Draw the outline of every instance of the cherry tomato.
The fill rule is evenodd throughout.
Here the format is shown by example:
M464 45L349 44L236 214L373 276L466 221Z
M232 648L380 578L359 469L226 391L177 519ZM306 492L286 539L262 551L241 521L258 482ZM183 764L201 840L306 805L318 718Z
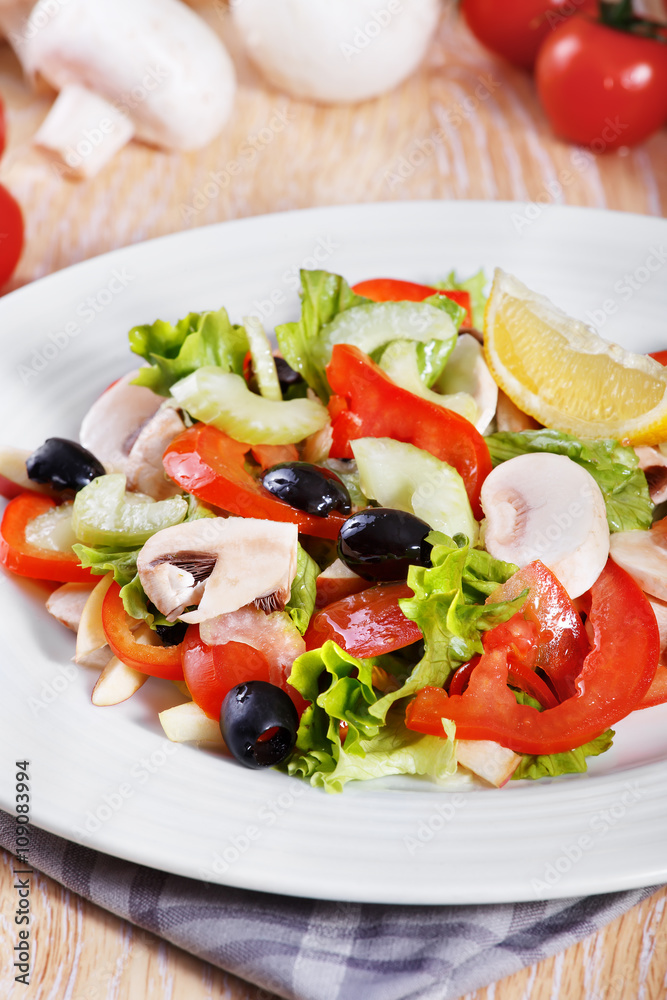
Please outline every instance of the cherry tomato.
M612 28L584 17L575 16L553 31L541 48L536 63L536 81L540 100L555 132L568 141L590 147L593 151L600 152L641 143L667 121L667 45L655 40Z
M95 580L88 569L82 568L76 553L41 548L26 541L26 530L31 521L56 507L56 501L32 491L22 493L10 501L5 510L0 528L0 564L12 572L25 577L62 582L79 582L88 583Z
M23 246L24 230L22 213L12 195L0 184L0 287L6 283L12 274L19 260ZM0 122L0 132L3 127Z
M108 643L113 652L123 663L145 674L171 680L183 680L182 659L182 643L174 646L152 645L138 642L131 631L129 623L131 621L125 611L118 584L112 581L104 598L102 609L102 625Z
M498 0L463 0L462 9L464 17L470 29L480 42L493 52L503 57L516 66L528 70L532 70L539 48L552 30L576 12L588 12L595 14L597 7L597 0L513 0L503 3Z
M413 591L404 583L375 586L328 605L313 616L304 638L308 649L317 649L330 639L350 654L363 658L376 656L402 648L422 638L421 630L414 622L406 618L398 604L399 599L414 597Z

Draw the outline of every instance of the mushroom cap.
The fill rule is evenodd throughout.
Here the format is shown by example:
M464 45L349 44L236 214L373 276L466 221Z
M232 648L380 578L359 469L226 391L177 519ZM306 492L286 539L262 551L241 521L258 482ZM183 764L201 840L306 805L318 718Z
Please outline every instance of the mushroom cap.
M552 570L572 599L579 596L591 587L606 564L609 553L609 531L604 500L599 486L587 471L567 457L548 453L530 453L515 457L497 466L486 479L481 490L481 502L486 518L484 537L486 549L496 558L524 566L537 559Z
M40 75L58 90L77 83L100 95L132 119L137 137L168 149L194 150L207 144L220 131L230 114L235 90L234 67L220 39L202 19L178 0L73 0L55 5L52 0L38 0L29 18L40 29L28 34L24 57L29 75Z
M413 72L423 57L438 20L440 9L440 0L411 0L407 5L392 0L380 5L374 0L244 0L231 8L235 24L252 58L271 83L294 96L329 103L351 103L374 97L394 87Z

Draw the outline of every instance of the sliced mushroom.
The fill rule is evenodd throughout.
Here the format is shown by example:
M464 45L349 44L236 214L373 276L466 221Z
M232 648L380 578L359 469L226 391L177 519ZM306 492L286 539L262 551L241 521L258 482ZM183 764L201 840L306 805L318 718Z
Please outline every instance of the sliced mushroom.
M259 599L272 597L272 607L285 607L296 572L298 529L294 524L250 518L231 517L227 518L205 518L160 530L147 541L138 557L138 573L147 596L171 622L178 618L190 623L198 623L239 609ZM191 605L198 605L195 611L185 612Z
M66 583L53 591L47 599L46 604L46 610L64 625L76 633L79 628L84 609L95 587L95 584L78 583Z
M659 631L661 655L660 661L664 663L664 653L667 646L667 602L651 596L646 595L654 611Z
M99 707L105 707L121 703L131 697L148 679L147 675L127 665L113 655L103 669L93 690L91 698L93 704Z
M181 493L180 487L166 477L162 461L162 457L169 444L186 429L182 419L175 408L167 406L160 408L157 412L141 429L130 451L125 468L128 489L144 493L159 501Z
M523 566L537 559L542 561L557 577L571 598L579 596L591 587L604 567L609 554L609 531L604 500L597 484L588 472L567 457L543 453L533 453L516 457L496 467L482 485L481 501L486 517L484 539L486 548L494 557Z
M108 473L121 473L126 475L128 489L146 494L157 500L162 500L181 493L180 489L166 477L162 462L162 455L173 439L184 430L185 426L177 410L164 403L164 399L145 387L132 384L138 373L135 369L112 385L96 400L83 419L79 436L81 443L101 461Z
M645 446L634 448L639 460L639 468L645 473L649 488L650 497L655 505L667 500L667 458L661 451L656 448Z
M614 533L611 537L610 553L614 561L631 575L646 593L667 602L667 532L663 522L658 522L649 530L636 530Z
M100 460L108 473L124 473L131 449L144 425L156 414L164 400L147 388L132 384L138 373L136 369L125 375L110 386L93 404L82 421L79 437L80 443Z
M200 637L208 646L236 642L246 644L263 653L269 663L271 683L280 686L289 675L294 660L307 650L304 640L288 614L284 611L267 614L255 606L249 605L231 613L221 615L200 625Z

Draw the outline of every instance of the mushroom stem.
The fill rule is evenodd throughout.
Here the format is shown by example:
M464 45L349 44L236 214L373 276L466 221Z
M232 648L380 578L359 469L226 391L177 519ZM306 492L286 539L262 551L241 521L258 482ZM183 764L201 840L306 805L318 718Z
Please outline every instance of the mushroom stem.
M62 171L79 178L86 178L96 175L118 151L131 140L134 134L134 127L129 118L120 112L116 106L99 95L77 84L69 84L61 90L49 113L36 134L33 141L61 166Z

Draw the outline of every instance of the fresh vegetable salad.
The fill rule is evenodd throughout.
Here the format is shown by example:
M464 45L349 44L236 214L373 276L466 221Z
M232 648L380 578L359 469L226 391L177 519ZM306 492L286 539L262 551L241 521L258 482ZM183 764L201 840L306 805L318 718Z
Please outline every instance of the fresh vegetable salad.
M82 420L79 442L51 437L32 452L0 449L0 487L8 500L0 530L0 561L9 572L54 582L46 608L77 633L75 661L100 672L91 700L100 707L130 698L151 676L173 681L183 701L159 716L170 740L215 743L249 769L276 765L331 792L351 781L406 773L445 782L463 773L488 784L586 771L586 759L611 747L614 725L632 711L667 701L667 668L660 660L662 626L667 618L667 528L659 517L667 492L667 375L658 358L636 356L609 344L500 270L486 302L484 273L459 282L454 273L434 286L377 278L351 287L335 273L303 271L300 319L276 328L278 355L256 317L233 323L225 309L134 327L128 337L140 365L107 388Z

